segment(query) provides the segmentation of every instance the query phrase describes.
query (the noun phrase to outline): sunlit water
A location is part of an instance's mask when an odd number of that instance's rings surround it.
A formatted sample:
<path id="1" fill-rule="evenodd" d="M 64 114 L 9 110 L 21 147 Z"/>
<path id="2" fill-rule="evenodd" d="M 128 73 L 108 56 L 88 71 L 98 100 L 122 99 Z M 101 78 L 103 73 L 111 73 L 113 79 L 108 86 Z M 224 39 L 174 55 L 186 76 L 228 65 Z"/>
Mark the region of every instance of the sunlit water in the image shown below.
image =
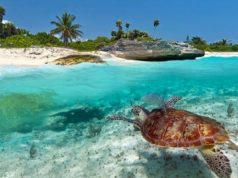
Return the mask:
<path id="1" fill-rule="evenodd" d="M 14 135 L 6 138 L 6 135 L 17 133 L 23 134 L 18 138 L 24 137 L 24 134 L 28 135 L 37 130 L 60 132 L 64 132 L 68 127 L 81 122 L 88 123 L 93 122 L 93 119 L 98 118 L 103 124 L 106 115 L 116 112 L 124 113 L 129 115 L 128 108 L 135 104 L 144 104 L 141 98 L 148 94 L 155 93 L 167 99 L 173 96 L 182 96 L 183 100 L 176 106 L 178 107 L 212 117 L 227 125 L 231 132 L 236 132 L 237 127 L 238 93 L 238 58 L 232 57 L 228 58 L 210 57 L 196 60 L 175 61 L 156 63 L 141 62 L 125 63 L 110 62 L 103 64 L 82 64 L 75 66 L 68 67 L 54 66 L 45 66 L 37 68 L 22 68 L 11 66 L 0 67 L 0 141 L 0 146 L 14 143 L 11 149 L 21 146 L 21 140 L 14 140 Z M 49 119 L 56 116 L 61 116 L 65 118 L 59 125 L 50 123 Z M 233 110 L 230 117 L 228 117 L 227 109 L 229 104 Z"/>

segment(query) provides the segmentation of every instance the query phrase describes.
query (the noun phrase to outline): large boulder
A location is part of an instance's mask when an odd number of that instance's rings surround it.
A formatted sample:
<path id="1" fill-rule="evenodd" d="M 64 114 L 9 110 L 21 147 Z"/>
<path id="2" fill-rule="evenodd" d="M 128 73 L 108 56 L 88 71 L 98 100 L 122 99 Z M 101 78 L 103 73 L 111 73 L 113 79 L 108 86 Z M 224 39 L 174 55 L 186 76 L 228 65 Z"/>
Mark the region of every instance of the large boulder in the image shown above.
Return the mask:
<path id="1" fill-rule="evenodd" d="M 123 40 L 125 39 L 117 41 L 114 45 L 104 47 L 100 50 L 105 51 L 106 51 L 118 57 L 122 58 L 135 60 L 154 61 L 164 61 L 168 60 L 185 59 L 195 59 L 196 57 L 200 57 L 204 56 L 205 52 L 201 50 L 199 50 L 186 43 L 178 42 L 171 42 L 159 40 L 146 42 L 142 42 L 134 40 Z"/>

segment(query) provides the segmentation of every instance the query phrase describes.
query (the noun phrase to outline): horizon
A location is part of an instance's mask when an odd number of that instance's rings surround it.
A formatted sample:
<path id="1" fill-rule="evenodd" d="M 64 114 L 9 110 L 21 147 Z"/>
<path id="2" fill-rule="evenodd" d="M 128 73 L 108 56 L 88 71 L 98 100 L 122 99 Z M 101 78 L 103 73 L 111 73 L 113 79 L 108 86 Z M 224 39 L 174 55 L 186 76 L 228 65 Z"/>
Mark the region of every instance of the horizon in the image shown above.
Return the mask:
<path id="1" fill-rule="evenodd" d="M 78 2 L 74 1 L 69 2 L 65 0 L 63 0 L 55 6 L 55 2 L 48 2 L 45 0 L 34 2 L 30 0 L 12 1 L 2 0 L 0 5 L 6 9 L 6 15 L 4 19 L 12 22 L 17 26 L 28 30 L 32 33 L 44 32 L 49 32 L 53 27 L 50 23 L 51 21 L 56 20 L 56 16 L 61 16 L 65 11 L 76 16 L 76 22 L 83 26 L 81 29 L 84 33 L 83 39 L 93 39 L 99 36 L 104 36 L 111 37 L 111 30 L 116 30 L 115 21 L 121 19 L 124 23 L 128 22 L 131 24 L 130 29 L 139 29 L 148 33 L 154 36 L 153 19 L 160 19 L 160 24 L 156 32 L 156 37 L 168 40 L 183 41 L 185 40 L 187 36 L 199 36 L 208 42 L 215 42 L 224 39 L 230 40 L 232 42 L 238 42 L 238 37 L 236 31 L 238 27 L 234 13 L 238 4 L 235 0 L 231 0 L 230 2 L 218 2 L 214 0 L 198 2 L 191 2 L 187 0 L 180 2 L 169 1 L 165 2 L 157 2 L 150 0 L 140 2 L 133 0 L 129 2 L 122 0 L 119 2 L 115 0 L 105 0 L 99 2 L 95 0 Z"/>

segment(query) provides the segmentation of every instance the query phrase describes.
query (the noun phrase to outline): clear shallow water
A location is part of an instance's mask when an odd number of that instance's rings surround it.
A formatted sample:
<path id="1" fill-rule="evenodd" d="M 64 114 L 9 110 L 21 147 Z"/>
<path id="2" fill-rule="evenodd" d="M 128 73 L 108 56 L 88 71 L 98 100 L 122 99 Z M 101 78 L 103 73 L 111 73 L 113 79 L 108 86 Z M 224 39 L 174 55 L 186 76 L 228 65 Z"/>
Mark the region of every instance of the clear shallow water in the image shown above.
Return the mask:
<path id="1" fill-rule="evenodd" d="M 141 62 L 124 64 L 120 63 L 110 62 L 106 64 L 83 64 L 71 67 L 47 66 L 36 68 L 0 67 L 0 131 L 1 135 L 19 133 L 23 133 L 20 137 L 10 136 L 11 137 L 2 136 L 0 146 L 15 145 L 10 148 L 19 147 L 23 144 L 28 144 L 41 136 L 37 136 L 30 134 L 35 130 L 47 131 L 52 130 L 60 134 L 70 129 L 79 123 L 102 125 L 106 124 L 105 117 L 109 113 L 120 112 L 130 116 L 129 110 L 130 106 L 136 104 L 144 104 L 141 99 L 144 96 L 151 93 L 156 93 L 166 98 L 173 96 L 182 96 L 183 100 L 176 106 L 194 112 L 212 117 L 227 125 L 227 128 L 232 132 L 236 132 L 237 126 L 238 96 L 238 58 L 226 58 L 210 57 L 191 61 L 174 61 L 159 63 L 151 63 Z M 87 126 L 80 126 L 80 131 L 87 127 L 91 133 L 92 138 L 100 133 L 100 128 Z M 227 118 L 227 106 L 232 103 L 233 113 L 231 118 Z M 59 144 L 59 142 L 51 139 L 42 139 L 45 144 Z"/>
<path id="2" fill-rule="evenodd" d="M 200 100 L 207 98 L 211 98 L 219 100 L 226 99 L 226 97 L 232 97 L 236 98 L 238 95 L 238 58 L 214 58 L 213 57 L 200 59 L 195 61 L 178 61 L 159 63 L 145 63 L 143 62 L 125 65 L 119 65 L 115 63 L 95 65 L 97 64 L 86 64 L 70 67 L 60 67 L 50 66 L 34 69 L 10 67 L 1 67 L 0 78 L 0 102 L 1 116 L 7 120 L 25 110 L 28 111 L 22 116 L 24 121 L 29 113 L 29 116 L 35 115 L 36 120 L 44 118 L 51 112 L 61 109 L 65 109 L 87 104 L 101 106 L 121 107 L 137 101 L 144 95 L 151 93 L 157 93 L 165 97 L 176 95 Z M 18 109 L 17 104 L 12 108 L 10 103 L 24 102 Z M 11 113 L 7 112 L 10 108 Z"/>
<path id="3" fill-rule="evenodd" d="M 31 68 L 1 67 L 0 78 L 0 114 L 4 121 L 8 122 L 14 122 L 14 117 L 18 124 L 30 123 L 33 128 L 36 120 L 36 126 L 48 116 L 58 110 L 72 108 L 85 105 L 104 107 L 120 108 L 138 102 L 142 96 L 151 93 L 156 93 L 161 95 L 166 98 L 173 96 L 182 96 L 184 100 L 194 98 L 198 100 L 209 99 L 226 101 L 227 98 L 238 97 L 238 58 L 214 58 L 210 57 L 192 61 L 177 61 L 158 63 L 151 63 L 141 62 L 125 65 L 118 65 L 117 63 L 101 64 L 83 64 L 71 67 L 45 66 L 41 68 Z M 3 121 L 2 127 L 6 127 Z M 13 130 L 18 128 L 11 128 Z M 8 130 L 7 128 L 2 130 Z"/>

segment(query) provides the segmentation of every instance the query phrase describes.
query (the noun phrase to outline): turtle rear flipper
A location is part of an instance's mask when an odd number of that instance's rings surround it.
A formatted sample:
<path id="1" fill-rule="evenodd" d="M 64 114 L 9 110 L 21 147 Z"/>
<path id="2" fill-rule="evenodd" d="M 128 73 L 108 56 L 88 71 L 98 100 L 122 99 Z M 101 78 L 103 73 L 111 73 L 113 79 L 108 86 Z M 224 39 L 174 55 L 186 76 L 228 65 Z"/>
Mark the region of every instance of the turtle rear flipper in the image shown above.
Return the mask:
<path id="1" fill-rule="evenodd" d="M 230 178 L 232 172 L 229 159 L 224 155 L 222 151 L 221 151 L 217 148 L 215 146 L 211 145 L 212 146 L 205 146 L 200 149 L 202 150 L 200 150 L 204 158 L 208 164 L 211 170 L 220 178 Z"/>

